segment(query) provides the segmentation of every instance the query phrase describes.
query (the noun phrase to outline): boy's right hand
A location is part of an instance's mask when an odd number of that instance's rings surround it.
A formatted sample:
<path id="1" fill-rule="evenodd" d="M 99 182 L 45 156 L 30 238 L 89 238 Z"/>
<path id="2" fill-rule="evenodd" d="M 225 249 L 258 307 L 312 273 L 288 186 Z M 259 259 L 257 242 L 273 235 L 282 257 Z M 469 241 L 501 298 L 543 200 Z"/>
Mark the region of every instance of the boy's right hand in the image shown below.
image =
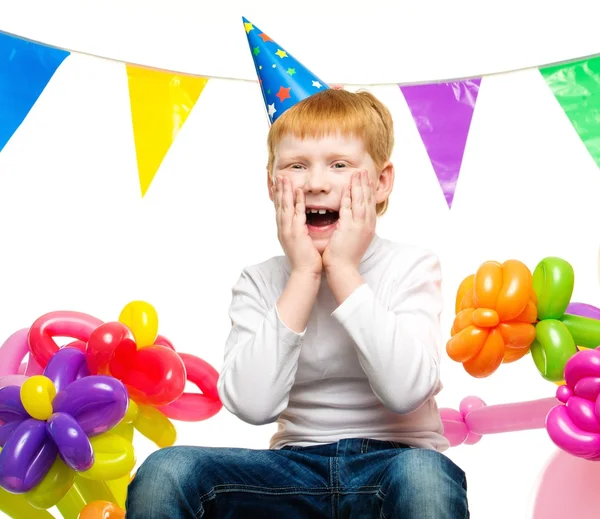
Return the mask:
<path id="1" fill-rule="evenodd" d="M 291 264 L 292 272 L 307 274 L 320 275 L 322 271 L 322 258 L 309 236 L 306 224 L 306 211 L 304 193 L 301 189 L 297 189 L 295 202 L 292 191 L 291 180 L 285 177 L 277 177 L 274 189 L 274 200 L 276 211 L 276 219 L 278 231 L 278 237 L 283 249 Z"/>

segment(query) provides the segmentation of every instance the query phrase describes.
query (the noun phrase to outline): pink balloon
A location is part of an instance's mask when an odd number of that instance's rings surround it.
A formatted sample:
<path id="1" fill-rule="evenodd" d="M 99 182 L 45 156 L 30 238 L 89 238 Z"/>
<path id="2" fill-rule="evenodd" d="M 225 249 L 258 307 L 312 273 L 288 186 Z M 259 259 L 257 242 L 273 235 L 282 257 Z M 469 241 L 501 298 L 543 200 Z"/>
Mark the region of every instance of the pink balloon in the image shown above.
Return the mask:
<path id="1" fill-rule="evenodd" d="M 24 358 L 29 353 L 28 336 L 28 329 L 21 329 L 10 336 L 0 347 L 0 376 L 19 374 L 19 369 Z"/>
<path id="2" fill-rule="evenodd" d="M 569 359 L 565 367 L 565 384 L 557 389 L 556 396 L 564 405 L 559 405 L 549 413 L 546 422 L 546 426 L 549 437 L 557 446 L 572 455 L 591 460 L 600 460 L 600 405 L 599 398 L 600 385 L 598 381 L 600 374 L 600 350 L 582 350 Z"/>
<path id="3" fill-rule="evenodd" d="M 440 408 L 439 412 L 443 423 L 444 431 L 444 435 L 447 439 L 452 447 L 460 445 L 465 442 L 469 435 L 469 431 L 464 422 L 464 419 L 460 412 L 450 408 Z"/>
<path id="4" fill-rule="evenodd" d="M 533 514 L 533 519 L 598 519 L 600 506 L 600 463 L 587 460 L 572 456 L 564 451 L 558 450 L 552 457 L 541 473 L 535 499 Z"/>
<path id="5" fill-rule="evenodd" d="M 30 376 L 40 375 L 43 374 L 43 369 L 36 360 L 30 352 L 29 356 L 25 373 L 25 375 Z"/>
<path id="6" fill-rule="evenodd" d="M 556 398 L 546 398 L 537 400 L 517 403 L 495 405 L 473 410 L 466 415 L 465 422 L 471 432 L 483 435 L 545 428 L 546 417 L 550 410 L 560 404 Z"/>
<path id="7" fill-rule="evenodd" d="M 464 420 L 468 414 L 473 411 L 485 408 L 486 406 L 485 402 L 480 398 L 476 396 L 467 396 L 460 402 L 459 410 Z M 482 439 L 482 435 L 470 431 L 464 443 L 468 445 L 473 445 L 477 443 Z"/>
<path id="8" fill-rule="evenodd" d="M 0 390 L 4 387 L 11 386 L 21 386 L 29 377 L 25 375 L 21 374 L 16 374 L 12 375 L 8 375 L 0 377 Z"/>

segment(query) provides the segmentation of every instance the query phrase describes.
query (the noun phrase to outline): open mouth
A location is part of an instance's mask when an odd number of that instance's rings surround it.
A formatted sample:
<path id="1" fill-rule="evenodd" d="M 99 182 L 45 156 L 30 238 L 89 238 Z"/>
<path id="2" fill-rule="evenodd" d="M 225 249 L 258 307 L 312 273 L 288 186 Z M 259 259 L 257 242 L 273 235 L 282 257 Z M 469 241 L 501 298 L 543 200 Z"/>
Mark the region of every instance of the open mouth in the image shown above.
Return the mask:
<path id="1" fill-rule="evenodd" d="M 307 225 L 312 227 L 323 228 L 335 224 L 339 218 L 339 212 L 327 209 L 307 208 L 306 215 Z"/>

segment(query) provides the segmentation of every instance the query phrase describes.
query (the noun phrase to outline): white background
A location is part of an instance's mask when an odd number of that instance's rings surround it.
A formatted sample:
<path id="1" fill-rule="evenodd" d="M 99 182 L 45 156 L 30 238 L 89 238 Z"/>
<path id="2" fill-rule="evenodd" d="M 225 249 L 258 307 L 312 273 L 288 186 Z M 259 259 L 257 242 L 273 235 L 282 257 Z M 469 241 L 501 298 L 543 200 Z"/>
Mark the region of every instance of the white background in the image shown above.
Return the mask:
<path id="1" fill-rule="evenodd" d="M 69 309 L 90 313 L 104 320 L 115 320 L 128 300 L 144 299 L 159 310 L 160 332 L 170 338 L 180 351 L 194 353 L 220 369 L 224 342 L 230 325 L 227 313 L 232 287 L 243 267 L 280 253 L 265 180 L 267 122 L 258 85 L 255 81 L 210 80 L 144 199 L 140 198 L 125 69 L 122 64 L 73 54 L 64 62 L 21 127 L 0 154 L 0 337 L 6 337 L 47 311 Z M 310 9 L 311 1 L 298 5 L 270 1 L 213 3 L 210 14 L 199 1 L 5 1 L 0 4 L 0 29 L 68 48 L 187 72 L 255 79 L 241 20 L 243 14 L 326 81 L 358 84 L 451 78 L 550 62 L 600 52 L 600 37 L 592 25 L 597 18 L 598 3 L 572 0 L 568 10 L 565 3 L 508 1 L 486 12 L 481 3 L 464 0 L 449 2 L 369 2 L 372 11 L 364 12 L 340 1 L 320 2 L 322 11 Z M 533 268 L 544 256 L 555 255 L 569 260 L 577 273 L 574 300 L 600 305 L 597 268 L 600 172 L 536 69 L 483 79 L 452 211 L 448 209 L 405 101 L 395 84 L 370 88 L 392 109 L 397 132 L 396 183 L 388 213 L 379 222 L 378 234 L 427 246 L 441 255 L 444 274 L 444 330 L 450 330 L 457 284 L 486 260 L 520 259 Z M 473 519 L 528 518 L 537 477 L 554 448 L 543 430 L 486 437 L 477 445 L 451 449 L 447 454 L 467 471 Z M 556 387 L 540 378 L 529 356 L 483 380 L 475 380 L 445 356 L 439 405 L 457 408 L 461 398 L 474 393 L 493 405 L 551 396 Z M 179 444 L 265 448 L 275 426 L 250 427 L 224 410 L 214 418 L 197 424 L 177 423 Z M 155 448 L 139 435 L 135 443 L 139 463 Z M 291 25 L 300 18 L 303 28 Z"/>

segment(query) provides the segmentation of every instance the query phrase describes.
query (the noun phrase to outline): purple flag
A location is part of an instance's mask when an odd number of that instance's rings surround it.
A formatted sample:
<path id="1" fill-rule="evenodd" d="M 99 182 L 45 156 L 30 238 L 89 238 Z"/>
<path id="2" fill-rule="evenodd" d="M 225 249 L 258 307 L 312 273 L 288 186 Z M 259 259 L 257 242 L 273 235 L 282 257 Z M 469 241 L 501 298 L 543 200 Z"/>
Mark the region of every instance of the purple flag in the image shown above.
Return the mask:
<path id="1" fill-rule="evenodd" d="M 449 209 L 451 207 L 459 175 L 466 142 L 481 81 L 481 77 L 479 79 L 409 86 L 400 86 L 422 139 L 447 202 Z"/>

